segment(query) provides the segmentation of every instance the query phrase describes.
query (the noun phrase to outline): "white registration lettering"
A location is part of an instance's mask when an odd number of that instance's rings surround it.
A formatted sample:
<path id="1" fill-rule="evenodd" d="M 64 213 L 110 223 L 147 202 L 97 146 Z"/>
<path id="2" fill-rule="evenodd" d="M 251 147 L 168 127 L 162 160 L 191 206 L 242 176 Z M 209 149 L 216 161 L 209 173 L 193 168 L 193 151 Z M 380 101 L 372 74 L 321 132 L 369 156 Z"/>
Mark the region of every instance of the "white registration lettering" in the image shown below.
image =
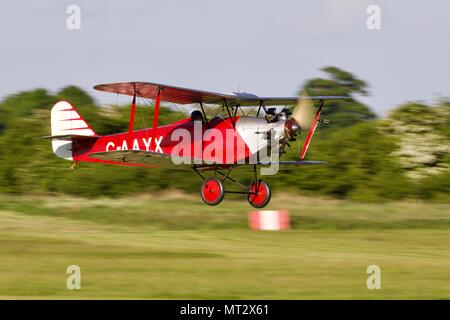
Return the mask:
<path id="1" fill-rule="evenodd" d="M 134 139 L 133 146 L 133 150 L 140 150 L 139 146 L 138 141 L 137 139 Z"/>
<path id="2" fill-rule="evenodd" d="M 163 137 L 161 135 L 158 140 L 158 138 L 155 139 L 155 152 L 163 153 L 163 152 L 160 146 L 161 142 Z"/>
<path id="3" fill-rule="evenodd" d="M 106 151 L 109 151 L 110 148 L 114 148 L 115 146 L 116 145 L 112 142 L 108 142 L 106 146 Z"/>
<path id="4" fill-rule="evenodd" d="M 150 151 L 151 138 L 146 138 L 148 139 L 142 138 L 143 141 L 146 148 L 146 151 Z"/>

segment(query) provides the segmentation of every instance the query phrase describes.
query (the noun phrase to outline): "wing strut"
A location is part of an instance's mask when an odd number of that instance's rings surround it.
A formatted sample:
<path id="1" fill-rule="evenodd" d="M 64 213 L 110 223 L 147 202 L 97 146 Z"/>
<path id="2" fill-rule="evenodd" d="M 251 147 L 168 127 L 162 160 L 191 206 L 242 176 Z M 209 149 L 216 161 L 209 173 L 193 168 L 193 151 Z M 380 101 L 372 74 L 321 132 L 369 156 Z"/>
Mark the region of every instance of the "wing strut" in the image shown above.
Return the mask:
<path id="1" fill-rule="evenodd" d="M 131 134 L 133 130 L 134 120 L 135 116 L 136 98 L 136 91 L 133 96 L 133 98 L 130 111 L 129 129 L 129 134 Z"/>
<path id="2" fill-rule="evenodd" d="M 233 119 L 228 105 L 226 99 L 223 99 L 224 105 L 226 107 L 229 117 L 231 124 L 232 122 L 233 128 L 235 128 L 235 124 Z"/>
<path id="3" fill-rule="evenodd" d="M 155 107 L 153 123 L 152 132 L 152 137 L 150 147 L 151 151 L 155 149 L 155 145 L 156 129 L 158 122 L 159 111 L 160 103 L 160 93 L 161 89 L 159 86 L 155 102 Z"/>
<path id="4" fill-rule="evenodd" d="M 323 107 L 324 101 L 325 100 L 320 100 L 320 105 L 318 110 L 317 111 L 313 122 L 303 145 L 300 157 L 301 162 L 304 158 L 306 154 L 313 135 L 319 122 L 321 112 Z"/>

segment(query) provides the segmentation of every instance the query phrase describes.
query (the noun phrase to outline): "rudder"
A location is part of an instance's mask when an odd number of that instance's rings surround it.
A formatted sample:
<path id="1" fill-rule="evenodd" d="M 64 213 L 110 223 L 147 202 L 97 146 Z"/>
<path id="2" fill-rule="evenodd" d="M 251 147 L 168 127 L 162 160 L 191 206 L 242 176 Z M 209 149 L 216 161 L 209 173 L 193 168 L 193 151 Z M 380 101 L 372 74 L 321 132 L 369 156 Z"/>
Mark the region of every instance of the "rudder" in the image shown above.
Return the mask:
<path id="1" fill-rule="evenodd" d="M 93 129 L 90 127 L 78 112 L 68 101 L 58 101 L 53 107 L 51 111 L 51 136 L 65 136 L 69 135 L 86 136 L 97 136 Z M 52 147 L 53 151 L 57 156 L 67 160 L 72 160 L 72 138 L 65 139 L 52 139 Z"/>

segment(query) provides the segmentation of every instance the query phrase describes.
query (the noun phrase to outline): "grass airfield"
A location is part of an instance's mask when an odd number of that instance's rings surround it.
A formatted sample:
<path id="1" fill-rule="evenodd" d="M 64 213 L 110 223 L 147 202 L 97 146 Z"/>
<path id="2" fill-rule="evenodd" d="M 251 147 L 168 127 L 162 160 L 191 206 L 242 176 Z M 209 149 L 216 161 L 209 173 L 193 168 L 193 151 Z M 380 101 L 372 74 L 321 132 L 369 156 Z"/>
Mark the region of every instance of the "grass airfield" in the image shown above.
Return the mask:
<path id="1" fill-rule="evenodd" d="M 159 195 L 112 199 L 87 199 L 56 196 L 38 197 L 0 196 L 0 299 L 90 299 L 376 299 L 450 299 L 450 204 L 426 204 L 414 201 L 380 204 L 372 204 L 311 198 L 275 196 L 267 209 L 286 209 L 291 212 L 293 230 L 280 232 L 261 232 L 249 230 L 247 226 L 247 212 L 252 209 L 245 201 L 226 198 L 218 207 L 212 208 L 203 204 L 198 197 L 172 192 Z M 366 267 L 374 264 L 380 266 L 382 274 L 382 290 L 368 290 L 366 286 Z M 66 267 L 75 264 L 81 267 L 81 290 L 67 290 L 66 285 Z"/>

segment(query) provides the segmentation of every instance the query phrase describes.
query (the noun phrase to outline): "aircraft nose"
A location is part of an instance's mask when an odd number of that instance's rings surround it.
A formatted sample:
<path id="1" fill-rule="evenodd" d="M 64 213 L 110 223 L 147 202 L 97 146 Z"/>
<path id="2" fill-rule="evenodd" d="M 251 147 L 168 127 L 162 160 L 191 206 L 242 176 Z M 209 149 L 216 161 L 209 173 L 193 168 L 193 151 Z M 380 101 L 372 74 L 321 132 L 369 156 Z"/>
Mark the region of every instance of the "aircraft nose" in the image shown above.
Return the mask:
<path id="1" fill-rule="evenodd" d="M 291 139 L 293 138 L 295 134 L 299 129 L 300 128 L 296 121 L 292 119 L 289 119 L 285 121 L 284 128 L 286 138 Z"/>

